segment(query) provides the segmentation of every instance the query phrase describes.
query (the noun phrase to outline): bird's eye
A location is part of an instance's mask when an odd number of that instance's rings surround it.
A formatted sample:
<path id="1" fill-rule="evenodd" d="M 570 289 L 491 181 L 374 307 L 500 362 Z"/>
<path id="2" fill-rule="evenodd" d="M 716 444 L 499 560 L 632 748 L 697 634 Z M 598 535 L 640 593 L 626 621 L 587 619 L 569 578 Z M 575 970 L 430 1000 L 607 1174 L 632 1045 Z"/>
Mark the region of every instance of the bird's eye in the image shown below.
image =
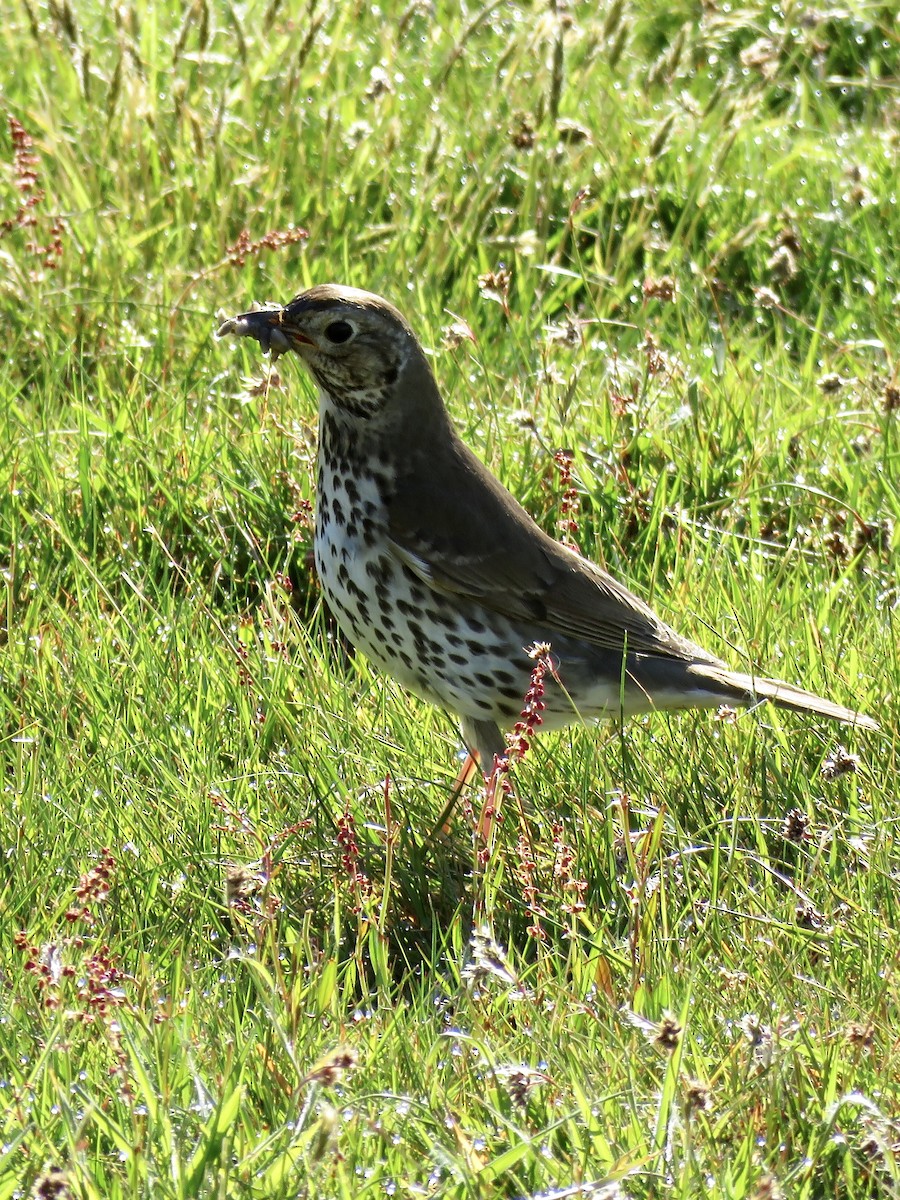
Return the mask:
<path id="1" fill-rule="evenodd" d="M 351 324 L 342 320 L 338 320 L 329 324 L 325 329 L 325 335 L 329 341 L 335 344 L 339 344 L 344 343 L 349 340 L 354 331 Z"/>

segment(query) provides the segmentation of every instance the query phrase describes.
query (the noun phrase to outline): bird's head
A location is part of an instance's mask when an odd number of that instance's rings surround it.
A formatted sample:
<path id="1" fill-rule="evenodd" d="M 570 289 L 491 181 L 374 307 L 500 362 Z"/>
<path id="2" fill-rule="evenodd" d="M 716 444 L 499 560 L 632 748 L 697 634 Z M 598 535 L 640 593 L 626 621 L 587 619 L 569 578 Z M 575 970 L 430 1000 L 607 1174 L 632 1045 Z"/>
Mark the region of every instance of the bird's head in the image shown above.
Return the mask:
<path id="1" fill-rule="evenodd" d="M 218 336 L 251 336 L 275 358 L 291 349 L 301 356 L 327 400 L 337 409 L 352 417 L 366 419 L 388 410 L 400 396 L 410 394 L 410 384 L 418 383 L 415 393 L 421 392 L 423 378 L 433 382 L 426 358 L 406 320 L 392 304 L 372 293 L 335 285 L 319 285 L 299 294 L 285 306 L 261 308 L 226 320 L 217 331 Z"/>

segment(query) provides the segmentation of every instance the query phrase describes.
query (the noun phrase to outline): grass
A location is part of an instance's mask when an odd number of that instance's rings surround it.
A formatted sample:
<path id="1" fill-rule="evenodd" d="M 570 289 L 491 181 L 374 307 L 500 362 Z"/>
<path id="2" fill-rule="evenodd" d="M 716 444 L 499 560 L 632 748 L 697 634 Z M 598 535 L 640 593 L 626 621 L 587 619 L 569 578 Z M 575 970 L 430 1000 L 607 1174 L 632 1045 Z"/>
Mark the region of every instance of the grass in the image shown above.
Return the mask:
<path id="1" fill-rule="evenodd" d="M 0 362 L 0 550 L 4 585 L 0 678 L 4 793 L 0 830 L 0 1197 L 562 1196 L 859 1197 L 900 1193 L 896 846 L 898 413 L 896 160 L 900 42 L 891 5 L 855 2 L 827 13 L 751 2 L 720 9 L 684 3 L 421 5 L 150 4 L 15 0 L 0 32 L 6 70 L 0 105 L 0 299 L 7 352 Z M 515 770 L 528 818 L 509 808 L 487 860 L 472 848 L 478 796 L 443 838 L 433 831 L 458 763 L 453 721 L 407 696 L 349 652 L 321 607 L 309 566 L 315 405 L 307 382 L 287 359 L 271 377 L 254 347 L 213 342 L 216 317 L 330 278 L 383 292 L 404 308 L 428 348 L 461 432 L 548 531 L 575 519 L 577 542 L 713 651 L 871 711 L 883 729 L 870 737 L 762 708 L 730 722 L 692 714 L 546 736 Z"/>

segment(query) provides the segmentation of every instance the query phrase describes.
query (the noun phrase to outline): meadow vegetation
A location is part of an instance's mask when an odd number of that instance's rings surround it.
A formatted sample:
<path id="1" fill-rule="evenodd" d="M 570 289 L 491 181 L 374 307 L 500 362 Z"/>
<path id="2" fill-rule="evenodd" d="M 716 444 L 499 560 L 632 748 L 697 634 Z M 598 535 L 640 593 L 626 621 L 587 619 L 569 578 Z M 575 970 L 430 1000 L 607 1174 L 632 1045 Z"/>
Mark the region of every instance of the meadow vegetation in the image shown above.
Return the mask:
<path id="1" fill-rule="evenodd" d="M 10 0 L 0 30 L 0 302 L 5 350 L 0 359 L 0 756 L 0 1197 L 158 1198 L 328 1196 L 851 1198 L 900 1195 L 900 921 L 897 816 L 900 213 L 900 36 L 895 5 L 675 1 L 428 3 Z M 772 710 L 656 717 L 539 738 L 514 771 L 514 796 L 487 855 L 473 841 L 477 790 L 443 833 L 436 826 L 460 759 L 454 721 L 409 697 L 352 653 L 321 606 L 310 561 L 316 399 L 297 363 L 212 338 L 218 318 L 329 280 L 377 290 L 404 309 L 428 349 L 461 433 L 547 530 L 571 539 L 712 652 L 860 707 L 883 724 L 871 735 Z"/>

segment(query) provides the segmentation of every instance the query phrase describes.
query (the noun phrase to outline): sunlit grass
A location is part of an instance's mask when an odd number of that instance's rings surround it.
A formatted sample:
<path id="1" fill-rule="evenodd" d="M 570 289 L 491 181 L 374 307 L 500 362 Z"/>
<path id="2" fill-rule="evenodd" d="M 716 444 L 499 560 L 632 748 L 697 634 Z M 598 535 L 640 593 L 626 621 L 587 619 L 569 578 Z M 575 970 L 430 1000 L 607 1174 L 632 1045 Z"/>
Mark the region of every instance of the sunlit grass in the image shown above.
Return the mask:
<path id="1" fill-rule="evenodd" d="M 896 891 L 898 413 L 895 17 L 887 5 L 857 4 L 824 14 L 762 6 L 420 5 L 40 5 L 17 0 L 0 28 L 5 71 L 0 134 L 0 481 L 2 803 L 0 839 L 0 1195 L 156 1196 L 563 1195 L 603 1181 L 626 1196 L 870 1196 L 897 1192 Z M 763 708 L 730 720 L 691 714 L 545 736 L 515 769 L 515 793 L 486 864 L 472 850 L 477 793 L 446 834 L 435 828 L 460 762 L 452 718 L 421 705 L 352 654 L 321 607 L 309 563 L 316 399 L 292 362 L 271 373 L 253 347 L 213 342 L 216 316 L 329 279 L 369 287 L 398 303 L 423 339 L 463 436 L 550 532 L 574 519 L 574 540 L 711 651 L 872 712 L 884 728 L 871 737 Z"/>

